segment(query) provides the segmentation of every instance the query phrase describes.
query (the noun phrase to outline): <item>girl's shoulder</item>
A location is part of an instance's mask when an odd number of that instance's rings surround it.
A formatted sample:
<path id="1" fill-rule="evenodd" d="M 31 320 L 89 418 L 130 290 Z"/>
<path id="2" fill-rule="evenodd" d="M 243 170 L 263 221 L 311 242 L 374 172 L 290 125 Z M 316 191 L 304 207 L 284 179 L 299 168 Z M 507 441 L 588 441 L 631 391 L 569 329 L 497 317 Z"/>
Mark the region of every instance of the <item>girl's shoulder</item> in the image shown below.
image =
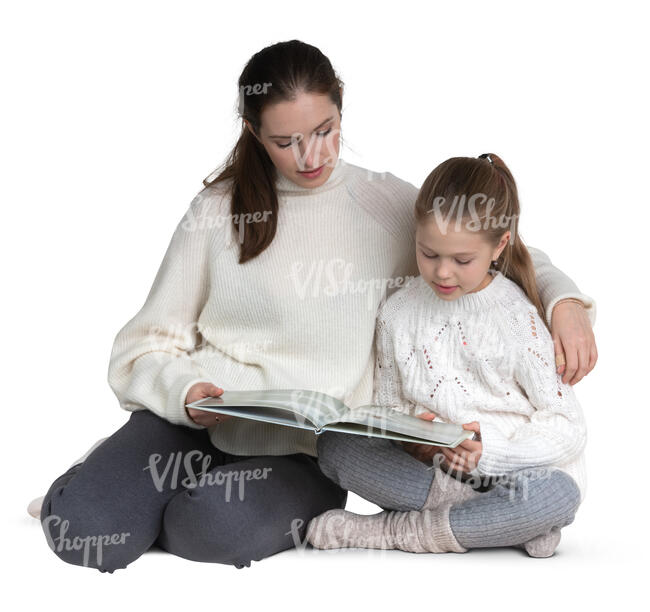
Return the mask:
<path id="1" fill-rule="evenodd" d="M 386 325 L 390 325 L 395 319 L 406 314 L 406 312 L 418 305 L 420 296 L 422 295 L 423 278 L 419 275 L 409 279 L 404 285 L 398 288 L 393 288 L 391 293 L 387 291 L 386 295 L 381 302 L 378 309 L 377 319 Z"/>
<path id="2" fill-rule="evenodd" d="M 551 334 L 537 309 L 520 286 L 509 278 L 503 277 L 504 290 L 502 296 L 501 309 L 502 319 L 505 323 L 505 330 L 510 336 L 512 341 L 522 346 L 530 346 L 531 342 L 536 345 L 553 344 Z"/>

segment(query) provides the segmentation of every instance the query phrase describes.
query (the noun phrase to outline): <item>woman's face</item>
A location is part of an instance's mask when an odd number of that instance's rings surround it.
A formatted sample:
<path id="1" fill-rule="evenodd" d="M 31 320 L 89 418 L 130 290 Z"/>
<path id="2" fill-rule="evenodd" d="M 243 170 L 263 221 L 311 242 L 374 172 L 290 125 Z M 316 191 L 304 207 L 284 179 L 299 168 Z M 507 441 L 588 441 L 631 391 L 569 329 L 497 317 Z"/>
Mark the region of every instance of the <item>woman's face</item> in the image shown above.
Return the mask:
<path id="1" fill-rule="evenodd" d="M 339 153 L 340 115 L 337 107 L 327 95 L 305 93 L 300 92 L 293 101 L 284 101 L 268 106 L 262 111 L 260 133 L 256 136 L 264 147 L 279 172 L 294 183 L 307 188 L 318 187 L 327 181 L 338 159 Z M 247 121 L 248 129 L 252 130 Z"/>
<path id="2" fill-rule="evenodd" d="M 455 229 L 455 223 L 450 223 L 442 232 L 434 218 L 425 222 L 417 224 L 416 237 L 416 257 L 418 268 L 422 277 L 441 299 L 454 300 L 464 294 L 478 291 L 488 285 L 491 280 L 488 273 L 492 259 L 496 260 L 505 247 L 510 236 L 510 230 L 504 233 L 497 247 L 492 247 L 487 241 L 482 233 L 465 229 Z"/>

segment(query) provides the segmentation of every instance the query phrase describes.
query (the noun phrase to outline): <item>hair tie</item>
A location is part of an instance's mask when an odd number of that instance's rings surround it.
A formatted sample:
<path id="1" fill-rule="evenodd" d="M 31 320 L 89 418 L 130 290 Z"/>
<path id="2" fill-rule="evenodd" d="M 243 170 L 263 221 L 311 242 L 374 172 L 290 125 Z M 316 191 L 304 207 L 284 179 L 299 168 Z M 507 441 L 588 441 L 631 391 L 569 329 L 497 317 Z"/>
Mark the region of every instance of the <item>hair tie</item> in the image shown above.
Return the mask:
<path id="1" fill-rule="evenodd" d="M 485 153 L 478 156 L 479 158 L 483 159 L 487 159 L 491 165 L 494 165 L 494 161 L 492 159 L 489 154 Z"/>

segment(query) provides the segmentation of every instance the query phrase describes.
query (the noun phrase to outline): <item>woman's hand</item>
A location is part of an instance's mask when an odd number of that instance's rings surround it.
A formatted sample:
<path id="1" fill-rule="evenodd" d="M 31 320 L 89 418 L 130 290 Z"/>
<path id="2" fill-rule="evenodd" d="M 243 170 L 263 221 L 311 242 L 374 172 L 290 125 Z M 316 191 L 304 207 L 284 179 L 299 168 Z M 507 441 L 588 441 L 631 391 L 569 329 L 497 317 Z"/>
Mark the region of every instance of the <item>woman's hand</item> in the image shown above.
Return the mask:
<path id="1" fill-rule="evenodd" d="M 575 302 L 565 301 L 560 301 L 553 307 L 551 325 L 551 332 L 554 343 L 557 369 L 557 373 L 563 375 L 562 382 L 574 385 L 593 369 L 598 357 L 593 330 L 584 306 Z"/>
<path id="2" fill-rule="evenodd" d="M 186 396 L 185 404 L 189 404 L 204 398 L 220 396 L 224 390 L 210 383 L 201 382 L 194 385 L 190 388 Z M 186 407 L 186 411 L 193 422 L 204 427 L 208 427 L 217 424 L 217 416 L 219 423 L 234 417 L 227 415 Z"/>

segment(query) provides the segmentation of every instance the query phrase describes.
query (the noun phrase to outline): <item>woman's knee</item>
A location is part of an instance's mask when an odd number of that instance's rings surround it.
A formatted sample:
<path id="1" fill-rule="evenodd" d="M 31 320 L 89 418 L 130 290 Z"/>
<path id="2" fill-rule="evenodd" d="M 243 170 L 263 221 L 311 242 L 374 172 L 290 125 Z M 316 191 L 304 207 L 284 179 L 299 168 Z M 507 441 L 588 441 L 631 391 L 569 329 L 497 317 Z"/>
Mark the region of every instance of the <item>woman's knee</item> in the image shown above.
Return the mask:
<path id="1" fill-rule="evenodd" d="M 301 540 L 307 524 L 313 517 L 333 507 L 344 505 L 347 493 L 322 474 L 313 458 L 300 454 L 288 456 L 270 456 L 256 457 L 223 466 L 208 472 L 204 481 L 174 496 L 166 506 L 163 516 L 163 524 L 158 543 L 167 551 L 190 560 L 230 564 L 240 567 L 296 546 Z"/>
<path id="2" fill-rule="evenodd" d="M 56 480 L 50 488 L 44 498 L 41 513 L 41 525 L 49 547 L 64 562 L 75 565 L 94 568 L 102 572 L 110 572 L 125 567 L 143 552 L 135 543 L 130 529 L 117 529 L 113 516 L 104 512 L 101 504 L 91 505 L 88 501 L 65 495 L 65 484 L 82 465 L 78 463 Z"/>
<path id="3" fill-rule="evenodd" d="M 163 517 L 163 524 L 157 543 L 168 552 L 189 560 L 234 565 L 239 568 L 250 565 L 252 560 L 258 560 L 266 556 L 263 544 L 267 535 L 260 515 L 260 523 L 254 524 L 243 518 L 242 514 L 234 510 L 232 501 L 217 500 L 216 490 L 211 491 L 203 487 L 196 487 L 184 491 L 173 497 L 167 505 Z"/>

